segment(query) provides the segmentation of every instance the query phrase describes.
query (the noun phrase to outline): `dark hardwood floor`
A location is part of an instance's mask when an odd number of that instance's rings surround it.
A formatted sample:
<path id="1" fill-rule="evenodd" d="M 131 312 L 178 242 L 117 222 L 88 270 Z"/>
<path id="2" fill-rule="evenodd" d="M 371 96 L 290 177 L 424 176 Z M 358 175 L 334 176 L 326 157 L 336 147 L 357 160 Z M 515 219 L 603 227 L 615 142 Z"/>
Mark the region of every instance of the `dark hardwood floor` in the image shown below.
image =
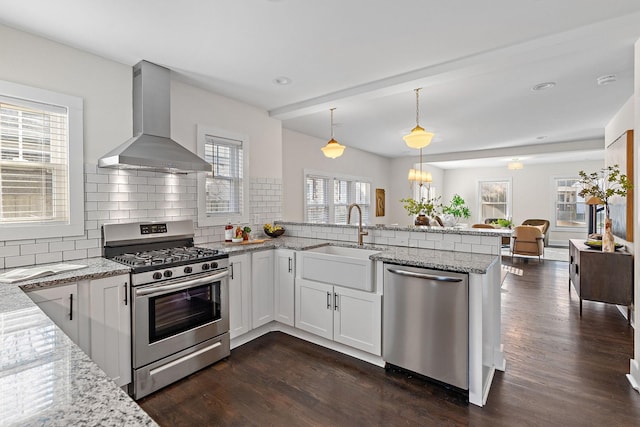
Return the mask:
<path id="1" fill-rule="evenodd" d="M 480 408 L 469 404 L 457 393 L 403 372 L 389 371 L 280 333 L 271 333 L 234 350 L 230 357 L 140 401 L 140 405 L 162 426 L 252 425 L 291 426 L 344 426 L 453 425 L 498 426 L 640 426 L 640 394 L 631 388 L 625 377 L 633 354 L 633 330 L 614 305 L 584 301 L 582 319 L 576 294 L 568 289 L 568 266 L 567 262 L 533 260 L 526 264 L 520 259 L 515 259 L 512 266 L 523 270 L 522 276 L 511 273 L 506 276 L 502 297 L 503 339 L 507 362 L 506 372 L 496 372 L 486 406 Z M 503 264 L 512 265 L 510 257 L 503 257 Z"/>

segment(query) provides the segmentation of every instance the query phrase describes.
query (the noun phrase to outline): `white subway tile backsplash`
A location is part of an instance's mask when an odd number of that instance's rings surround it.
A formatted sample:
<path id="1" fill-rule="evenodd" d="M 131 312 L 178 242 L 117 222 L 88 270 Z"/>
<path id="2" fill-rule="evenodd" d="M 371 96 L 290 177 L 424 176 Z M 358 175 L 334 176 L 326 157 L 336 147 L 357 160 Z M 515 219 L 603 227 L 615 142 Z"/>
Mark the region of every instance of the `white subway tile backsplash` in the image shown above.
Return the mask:
<path id="1" fill-rule="evenodd" d="M 63 261 L 73 260 L 87 258 L 87 251 L 86 249 L 83 249 L 79 250 L 67 251 L 63 252 Z"/>
<path id="2" fill-rule="evenodd" d="M 161 174 L 153 172 L 99 168 L 92 164 L 85 164 L 85 235 L 61 238 L 11 241 L 0 241 L 0 268 L 80 259 L 90 256 L 101 256 L 101 227 L 106 221 L 111 223 L 191 218 L 197 225 L 197 177 L 193 175 L 182 176 Z M 250 179 L 250 226 L 261 233 L 262 222 L 271 222 L 282 217 L 282 180 L 274 178 L 255 177 Z M 305 232 L 308 237 L 320 237 L 329 230 L 335 239 L 352 240 L 356 238 L 354 229 L 343 232 L 341 226 L 330 229 L 318 227 L 322 232 L 311 231 L 308 227 L 299 227 L 299 233 Z M 196 243 L 213 243 L 223 240 L 223 230 L 219 227 L 196 228 Z M 257 219 L 259 224 L 252 224 Z"/>
<path id="3" fill-rule="evenodd" d="M 129 176 L 125 175 L 109 175 L 108 182 L 112 184 L 128 184 L 129 182 Z"/>
<path id="4" fill-rule="evenodd" d="M 35 255 L 31 254 L 32 255 L 15 256 L 5 257 L 5 268 L 10 268 L 22 266 L 35 264 Z"/>
<path id="5" fill-rule="evenodd" d="M 109 200 L 115 202 L 124 202 L 129 201 L 129 193 L 125 193 L 115 192 L 109 194 Z"/>
<path id="6" fill-rule="evenodd" d="M 23 255 L 28 255 L 33 254 L 44 253 L 48 252 L 49 248 L 49 244 L 47 243 L 41 243 L 39 244 L 35 244 L 21 245 L 20 248 L 20 254 Z"/>
<path id="7" fill-rule="evenodd" d="M 62 257 L 62 252 L 50 252 L 46 253 L 36 254 L 35 261 L 36 264 L 44 264 L 49 263 L 60 262 L 63 260 Z"/>
<path id="8" fill-rule="evenodd" d="M 75 249 L 75 241 L 65 241 L 61 242 L 55 243 L 50 243 L 49 246 L 49 251 L 52 252 L 63 251 L 67 251 Z"/>
<path id="9" fill-rule="evenodd" d="M 15 245 L 11 246 L 8 246 L 0 247 L 0 257 L 12 257 L 19 256 L 20 254 L 20 245 Z"/>

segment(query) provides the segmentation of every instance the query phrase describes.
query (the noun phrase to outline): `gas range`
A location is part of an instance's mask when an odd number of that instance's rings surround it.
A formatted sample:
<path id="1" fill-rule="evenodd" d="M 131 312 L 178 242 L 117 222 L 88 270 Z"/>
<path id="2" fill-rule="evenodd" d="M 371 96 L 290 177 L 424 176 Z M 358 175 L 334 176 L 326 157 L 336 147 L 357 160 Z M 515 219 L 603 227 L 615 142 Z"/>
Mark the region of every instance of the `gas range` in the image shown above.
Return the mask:
<path id="1" fill-rule="evenodd" d="M 230 355 L 229 320 L 229 265 L 228 254 L 209 249 L 194 246 L 194 229 L 192 220 L 104 224 L 102 228 L 103 246 L 103 256 L 130 267 L 130 284 L 128 296 L 124 301 L 131 301 L 132 361 L 132 382 L 129 387 L 129 393 L 136 399 L 143 397 L 210 364 Z"/>
<path id="2" fill-rule="evenodd" d="M 136 286 L 171 279 L 179 278 L 226 268 L 228 267 L 228 254 L 222 253 L 217 250 L 193 246 L 193 224 L 191 220 L 182 221 L 126 223 L 127 224 L 104 224 L 102 229 L 103 239 L 103 255 L 107 258 L 131 267 L 131 274 L 132 286 Z"/>

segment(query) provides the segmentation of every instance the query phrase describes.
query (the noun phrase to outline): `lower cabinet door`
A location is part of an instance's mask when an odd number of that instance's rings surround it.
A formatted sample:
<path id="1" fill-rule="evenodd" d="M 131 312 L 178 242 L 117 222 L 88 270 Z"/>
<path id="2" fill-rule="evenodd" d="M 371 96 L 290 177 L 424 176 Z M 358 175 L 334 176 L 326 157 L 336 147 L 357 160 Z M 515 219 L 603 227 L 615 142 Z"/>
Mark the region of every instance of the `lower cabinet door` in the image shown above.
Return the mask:
<path id="1" fill-rule="evenodd" d="M 334 328 L 333 339 L 337 342 L 377 355 L 381 355 L 381 331 L 382 295 L 336 287 L 334 291 Z"/>
<path id="2" fill-rule="evenodd" d="M 303 279 L 296 279 L 295 284 L 296 305 L 295 320 L 295 327 L 328 339 L 333 339 L 333 286 Z"/>
<path id="3" fill-rule="evenodd" d="M 119 387 L 131 383 L 131 314 L 128 275 L 91 280 L 89 285 L 90 301 L 91 358 Z"/>
<path id="4" fill-rule="evenodd" d="M 230 265 L 229 270 L 229 301 L 230 337 L 234 338 L 251 331 L 251 261 L 250 254 L 244 253 L 230 256 L 229 261 Z"/>
<path id="5" fill-rule="evenodd" d="M 79 323 L 78 300 L 78 287 L 76 281 L 71 284 L 55 287 L 39 289 L 26 293 L 52 321 L 75 343 L 79 345 Z"/>

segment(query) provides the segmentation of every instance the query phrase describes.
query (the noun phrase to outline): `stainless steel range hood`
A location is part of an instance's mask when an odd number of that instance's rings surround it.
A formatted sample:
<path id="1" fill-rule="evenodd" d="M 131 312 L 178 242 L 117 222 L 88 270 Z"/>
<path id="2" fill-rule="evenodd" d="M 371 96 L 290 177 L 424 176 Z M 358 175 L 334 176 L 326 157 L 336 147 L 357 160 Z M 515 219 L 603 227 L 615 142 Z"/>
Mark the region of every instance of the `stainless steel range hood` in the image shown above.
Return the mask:
<path id="1" fill-rule="evenodd" d="M 141 61 L 133 67 L 133 137 L 99 159 L 98 166 L 102 167 L 128 169 L 139 169 L 171 173 L 183 173 L 201 171 L 211 171 L 213 166 L 178 143 L 170 138 L 170 70 L 146 61 Z"/>

